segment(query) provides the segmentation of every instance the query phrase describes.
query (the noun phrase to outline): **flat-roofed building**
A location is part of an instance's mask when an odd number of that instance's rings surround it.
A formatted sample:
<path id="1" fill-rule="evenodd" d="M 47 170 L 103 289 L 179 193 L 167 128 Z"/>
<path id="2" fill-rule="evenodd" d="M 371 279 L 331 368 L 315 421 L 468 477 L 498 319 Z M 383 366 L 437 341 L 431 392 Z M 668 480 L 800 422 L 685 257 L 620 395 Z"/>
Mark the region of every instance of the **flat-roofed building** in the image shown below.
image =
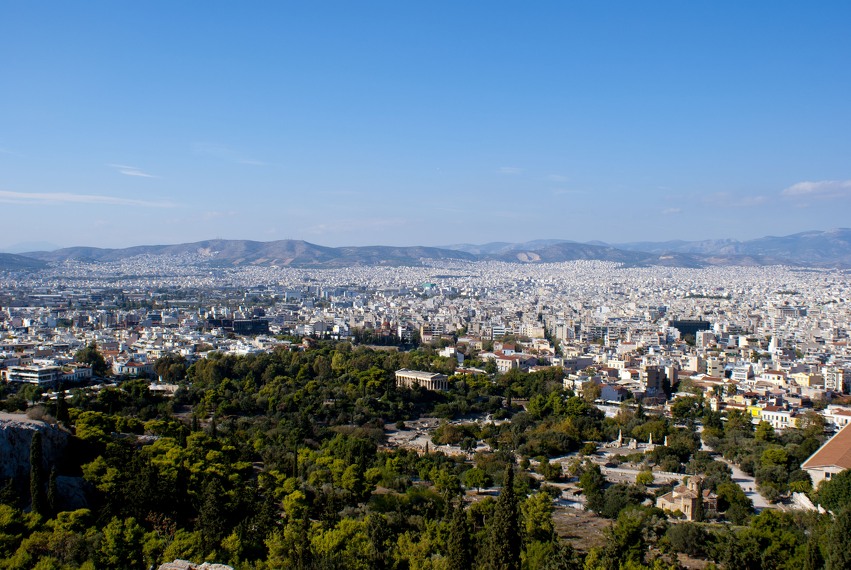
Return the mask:
<path id="1" fill-rule="evenodd" d="M 840 429 L 851 423 L 851 408 L 835 405 L 829 405 L 822 413 L 825 420 L 828 425 Z"/>
<path id="2" fill-rule="evenodd" d="M 417 385 L 428 390 L 439 391 L 443 391 L 448 390 L 448 377 L 444 374 L 418 371 L 402 369 L 395 372 L 396 387 L 403 387 L 412 388 Z"/>
<path id="3" fill-rule="evenodd" d="M 759 410 L 759 420 L 768 422 L 776 430 L 780 430 L 797 427 L 798 419 L 795 412 L 775 405 L 769 405 Z"/>
<path id="4" fill-rule="evenodd" d="M 5 370 L 5 378 L 7 382 L 27 383 L 34 384 L 41 386 L 56 384 L 59 377 L 62 372 L 60 368 L 55 366 L 13 366 Z"/>
<path id="5" fill-rule="evenodd" d="M 824 381 L 825 389 L 843 393 L 848 393 L 851 386 L 851 368 L 847 367 L 841 367 L 831 366 L 824 368 Z"/>
<path id="6" fill-rule="evenodd" d="M 526 371 L 532 366 L 537 363 L 537 358 L 523 354 L 503 354 L 497 353 L 497 356 L 495 360 L 498 373 L 502 374 L 506 373 L 512 369 L 518 369 Z"/>

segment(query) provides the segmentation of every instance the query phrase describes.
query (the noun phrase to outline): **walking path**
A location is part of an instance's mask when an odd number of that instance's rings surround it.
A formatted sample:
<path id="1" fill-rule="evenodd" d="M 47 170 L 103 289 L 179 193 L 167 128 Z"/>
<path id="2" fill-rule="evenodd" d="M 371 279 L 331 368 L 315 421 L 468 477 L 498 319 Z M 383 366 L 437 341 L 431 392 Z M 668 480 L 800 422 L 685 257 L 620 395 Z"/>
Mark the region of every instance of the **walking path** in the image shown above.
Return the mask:
<path id="1" fill-rule="evenodd" d="M 776 508 L 776 506 L 771 504 L 758 492 L 755 480 L 752 476 L 748 475 L 737 466 L 719 455 L 718 460 L 723 462 L 731 468 L 733 473 L 732 477 L 734 482 L 740 486 L 753 503 L 754 509 L 758 512 L 766 508 Z"/>
<path id="2" fill-rule="evenodd" d="M 771 504 L 758 492 L 756 483 L 754 478 L 743 471 L 735 464 L 725 459 L 721 454 L 717 454 L 716 458 L 730 467 L 732 471 L 732 480 L 741 487 L 745 494 L 752 501 L 755 511 L 759 512 L 766 508 L 776 508 L 776 505 Z M 700 434 L 701 450 L 710 453 L 716 453 L 713 449 L 705 444 L 702 439 L 703 425 L 698 425 L 698 433 Z"/>

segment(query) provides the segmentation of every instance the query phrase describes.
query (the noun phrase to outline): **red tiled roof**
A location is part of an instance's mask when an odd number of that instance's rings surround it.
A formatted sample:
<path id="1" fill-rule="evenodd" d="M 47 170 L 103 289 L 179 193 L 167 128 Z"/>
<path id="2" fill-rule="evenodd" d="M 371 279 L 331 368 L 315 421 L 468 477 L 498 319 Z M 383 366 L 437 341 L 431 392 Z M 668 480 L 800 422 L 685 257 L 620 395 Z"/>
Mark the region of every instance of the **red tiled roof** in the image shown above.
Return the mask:
<path id="1" fill-rule="evenodd" d="M 851 433 L 850 424 L 848 424 L 829 440 L 803 463 L 801 467 L 803 469 L 831 466 L 836 466 L 845 469 L 851 468 Z"/>

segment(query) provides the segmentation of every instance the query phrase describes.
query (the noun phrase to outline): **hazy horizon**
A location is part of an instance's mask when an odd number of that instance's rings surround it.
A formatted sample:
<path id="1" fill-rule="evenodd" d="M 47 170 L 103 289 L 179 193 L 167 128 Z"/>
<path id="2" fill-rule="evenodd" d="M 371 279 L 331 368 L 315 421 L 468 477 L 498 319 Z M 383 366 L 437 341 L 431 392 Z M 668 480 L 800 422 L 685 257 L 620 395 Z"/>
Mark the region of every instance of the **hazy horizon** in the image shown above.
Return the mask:
<path id="1" fill-rule="evenodd" d="M 419 243 L 404 243 L 394 244 L 378 243 L 330 245 L 300 238 L 282 238 L 275 240 L 253 240 L 245 238 L 233 238 L 211 237 L 202 239 L 180 242 L 135 243 L 124 246 L 101 246 L 82 244 L 59 245 L 45 242 L 20 242 L 0 249 L 0 253 L 22 254 L 43 251 L 52 251 L 69 248 L 76 248 L 123 249 L 137 247 L 178 245 L 188 243 L 195 243 L 215 240 L 269 242 L 291 240 L 305 242 L 322 247 L 371 247 L 369 246 L 451 248 L 462 246 L 482 246 L 494 243 L 521 244 L 552 241 L 557 242 L 573 242 L 582 244 L 601 243 L 614 246 L 625 244 L 650 243 L 705 241 L 725 241 L 733 238 L 716 237 L 703 240 L 674 239 L 668 240 L 634 240 L 619 242 L 607 242 L 595 239 L 580 240 L 568 238 L 540 237 L 519 240 L 515 242 L 504 240 L 494 240 L 486 242 L 462 241 L 430 245 Z M 745 242 L 752 240 L 769 237 L 785 237 L 799 233 L 840 231 L 849 229 L 839 227 L 820 230 L 806 230 L 792 234 L 778 234 L 752 237 L 741 240 L 733 240 Z"/>

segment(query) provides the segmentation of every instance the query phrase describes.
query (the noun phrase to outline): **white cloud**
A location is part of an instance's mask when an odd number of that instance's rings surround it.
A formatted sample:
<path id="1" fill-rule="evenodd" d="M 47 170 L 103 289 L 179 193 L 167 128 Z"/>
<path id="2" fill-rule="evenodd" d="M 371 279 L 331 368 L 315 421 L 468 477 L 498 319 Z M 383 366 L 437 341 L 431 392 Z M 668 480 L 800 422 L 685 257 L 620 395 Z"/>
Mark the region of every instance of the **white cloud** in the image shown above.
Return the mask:
<path id="1" fill-rule="evenodd" d="M 668 208 L 665 209 L 660 212 L 664 215 L 673 215 L 678 214 L 682 212 L 682 208 L 671 207 L 673 208 Z"/>
<path id="2" fill-rule="evenodd" d="M 500 174 L 511 175 L 517 175 L 523 172 L 523 168 L 504 166 L 499 168 L 497 172 Z"/>
<path id="3" fill-rule="evenodd" d="M 0 190 L 0 203 L 35 205 L 78 204 L 94 204 L 120 206 L 131 206 L 161 208 L 172 208 L 178 206 L 170 201 L 159 202 L 109 196 L 66 193 L 31 193 Z"/>
<path id="4" fill-rule="evenodd" d="M 158 178 L 157 176 L 147 173 L 136 167 L 124 165 L 115 164 L 111 164 L 107 165 L 115 169 L 120 173 L 128 176 L 148 178 Z"/>
<path id="5" fill-rule="evenodd" d="M 805 197 L 831 199 L 851 197 L 851 180 L 827 180 L 823 181 L 805 181 L 797 183 L 783 190 L 780 194 L 787 197 Z"/>

